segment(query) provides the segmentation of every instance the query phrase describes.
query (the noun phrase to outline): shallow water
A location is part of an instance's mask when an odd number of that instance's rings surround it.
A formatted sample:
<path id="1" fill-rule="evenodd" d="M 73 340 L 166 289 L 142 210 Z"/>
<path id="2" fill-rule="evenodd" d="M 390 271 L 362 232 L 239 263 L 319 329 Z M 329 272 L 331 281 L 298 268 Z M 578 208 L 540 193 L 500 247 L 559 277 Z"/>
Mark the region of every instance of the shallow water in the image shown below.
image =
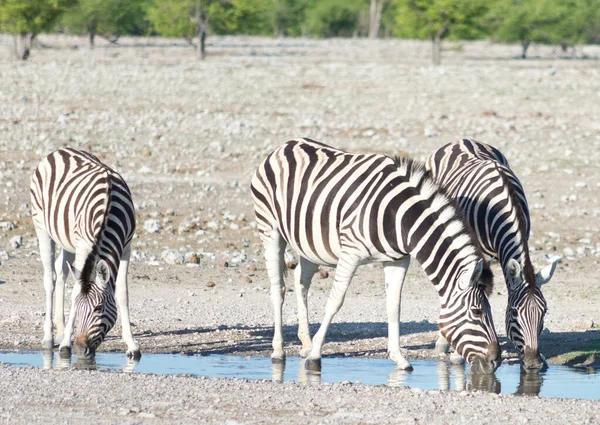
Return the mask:
<path id="1" fill-rule="evenodd" d="M 587 368 L 571 368 L 551 365 L 546 371 L 536 374 L 521 374 L 519 364 L 508 365 L 504 364 L 493 375 L 472 375 L 467 366 L 450 364 L 446 361 L 424 360 L 412 360 L 414 371 L 410 372 L 395 370 L 393 362 L 385 359 L 343 358 L 322 358 L 322 374 L 305 372 L 302 359 L 289 357 L 284 365 L 272 365 L 269 357 L 251 357 L 219 355 L 144 354 L 140 362 L 128 361 L 122 353 L 98 353 L 94 362 L 63 360 L 55 352 L 29 351 L 24 352 L 0 352 L 0 362 L 19 367 L 30 366 L 42 368 L 76 368 L 175 375 L 184 374 L 209 377 L 226 378 L 259 379 L 282 381 L 294 380 L 301 383 L 309 384 L 325 382 L 333 383 L 346 381 L 373 385 L 408 386 L 422 389 L 461 390 L 479 390 L 505 394 L 524 394 L 548 397 L 578 398 L 600 400 L 600 370 Z"/>

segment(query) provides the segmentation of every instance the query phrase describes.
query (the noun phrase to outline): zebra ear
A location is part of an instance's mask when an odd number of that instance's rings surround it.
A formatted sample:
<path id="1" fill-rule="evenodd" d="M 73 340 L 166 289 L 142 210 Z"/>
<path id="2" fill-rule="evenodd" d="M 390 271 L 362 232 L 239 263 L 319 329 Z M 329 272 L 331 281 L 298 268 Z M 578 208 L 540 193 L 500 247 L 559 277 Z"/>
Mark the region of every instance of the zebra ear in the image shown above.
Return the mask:
<path id="1" fill-rule="evenodd" d="M 479 282 L 483 269 L 483 260 L 480 259 L 478 262 L 468 268 L 459 278 L 458 285 L 460 289 L 465 290 L 471 286 L 478 286 Z"/>
<path id="2" fill-rule="evenodd" d="M 66 262 L 68 268 L 70 272 L 73 276 L 76 281 L 78 281 L 80 278 L 81 272 L 78 270 L 68 262 Z"/>
<path id="3" fill-rule="evenodd" d="M 507 282 L 511 287 L 516 286 L 522 283 L 523 279 L 521 275 L 522 270 L 521 266 L 518 261 L 514 259 L 510 259 L 505 269 L 505 274 Z"/>
<path id="4" fill-rule="evenodd" d="M 96 266 L 96 283 L 102 288 L 104 288 L 108 282 L 110 277 L 110 274 L 109 269 L 107 263 L 103 260 L 99 260 Z"/>
<path id="5" fill-rule="evenodd" d="M 536 284 L 539 287 L 549 282 L 553 275 L 555 271 L 557 263 L 557 260 L 549 265 L 540 270 L 535 276 Z"/>

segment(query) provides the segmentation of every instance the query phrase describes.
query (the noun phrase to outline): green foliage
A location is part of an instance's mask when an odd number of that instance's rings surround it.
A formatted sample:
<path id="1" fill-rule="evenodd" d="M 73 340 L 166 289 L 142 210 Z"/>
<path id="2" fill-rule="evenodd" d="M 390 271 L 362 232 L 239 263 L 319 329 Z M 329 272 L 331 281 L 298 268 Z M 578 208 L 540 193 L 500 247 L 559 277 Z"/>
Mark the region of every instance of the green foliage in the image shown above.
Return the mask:
<path id="1" fill-rule="evenodd" d="M 486 33 L 480 21 L 487 8 L 485 0 L 392 0 L 395 12 L 395 23 L 394 34 L 401 37 L 421 39 L 447 38 L 458 39 L 472 39 L 480 37 Z"/>
<path id="2" fill-rule="evenodd" d="M 62 19 L 63 26 L 70 31 L 77 34 L 87 33 L 92 34 L 99 34 L 107 36 L 118 36 L 123 34 L 138 35 L 146 33 L 148 27 L 145 16 L 148 0 L 78 0 L 77 4 L 67 10 Z"/>
<path id="3" fill-rule="evenodd" d="M 560 3 L 564 5 L 565 15 L 561 17 L 554 29 L 556 33 L 556 39 L 569 44 L 584 43 L 596 43 L 600 42 L 600 0 L 561 0 Z"/>
<path id="4" fill-rule="evenodd" d="M 55 24 L 60 15 L 74 2 L 71 0 L 0 0 L 0 31 L 16 34 L 30 34 L 35 35 L 53 30 Z"/>
<path id="5" fill-rule="evenodd" d="M 368 2 L 361 0 L 320 0 L 313 7 L 307 10 L 306 19 L 307 28 L 312 35 L 322 37 L 348 37 L 357 34 L 365 34 L 368 30 L 368 23 L 365 23 L 364 16 L 368 16 Z"/>
<path id="6" fill-rule="evenodd" d="M 265 34 L 271 32 L 272 24 L 273 19 L 271 15 L 272 11 L 272 0 L 231 0 L 227 1 L 213 2 L 208 9 L 208 14 L 210 21 L 210 29 L 217 34 L 239 34 L 256 35 Z"/>
<path id="7" fill-rule="evenodd" d="M 524 44 L 529 42 L 548 43 L 554 43 L 560 41 L 561 36 L 556 30 L 561 21 L 569 12 L 565 1 L 547 0 L 497 0 L 492 3 L 487 19 L 494 36 L 497 40 L 507 42 L 520 42 Z"/>
<path id="8" fill-rule="evenodd" d="M 196 24 L 192 18 L 195 14 L 196 6 L 196 0 L 155 0 L 147 10 L 147 18 L 155 31 L 160 35 L 167 37 L 179 37 L 191 40 L 196 33 Z"/>
<path id="9" fill-rule="evenodd" d="M 308 8 L 314 7 L 316 0 L 274 0 L 275 6 L 273 12 L 274 27 L 276 35 L 280 35 L 299 36 L 304 35 L 306 12 Z"/>

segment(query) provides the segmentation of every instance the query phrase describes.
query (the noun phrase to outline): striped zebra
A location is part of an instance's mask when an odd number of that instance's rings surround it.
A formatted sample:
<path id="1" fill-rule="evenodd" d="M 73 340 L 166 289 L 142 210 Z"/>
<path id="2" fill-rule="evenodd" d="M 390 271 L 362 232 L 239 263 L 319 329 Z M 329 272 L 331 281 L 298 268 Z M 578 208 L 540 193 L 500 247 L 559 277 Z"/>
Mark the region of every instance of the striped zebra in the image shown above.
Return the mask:
<path id="1" fill-rule="evenodd" d="M 543 321 L 547 306 L 540 287 L 549 281 L 555 271 L 556 263 L 549 265 L 536 274 L 529 257 L 528 239 L 530 232 L 530 220 L 527 202 L 523 188 L 503 154 L 492 146 L 476 141 L 464 139 L 444 145 L 428 158 L 426 165 L 439 185 L 455 200 L 471 226 L 486 257 L 499 259 L 508 289 L 508 306 L 506 310 L 506 334 L 514 344 L 525 370 L 539 370 L 545 365 L 539 351 L 538 337 L 543 328 Z M 446 345 L 441 337 L 437 344 L 439 350 L 445 350 Z"/>
<path id="2" fill-rule="evenodd" d="M 439 329 L 476 372 L 491 373 L 499 366 L 499 348 L 487 297 L 492 288 L 492 276 L 477 245 L 466 230 L 460 215 L 448 198 L 441 194 L 420 163 L 407 159 L 397 159 L 375 154 L 365 155 L 351 154 L 308 139 L 291 140 L 275 150 L 261 163 L 253 177 L 251 187 L 258 228 L 265 250 L 266 266 L 271 283 L 271 294 L 274 310 L 273 362 L 284 361 L 282 322 L 282 306 L 284 298 L 284 252 L 287 242 L 300 256 L 295 272 L 295 285 L 298 302 L 299 336 L 302 343 L 302 355 L 307 357 L 305 367 L 310 370 L 321 370 L 321 351 L 329 325 L 341 306 L 351 279 L 360 264 L 382 262 L 385 275 L 388 323 L 388 356 L 402 369 L 411 369 L 411 364 L 401 355 L 399 340 L 399 320 L 401 291 L 411 255 L 416 258 L 438 291 L 441 305 Z M 311 279 L 319 265 L 337 266 L 333 285 L 327 303 L 323 322 L 311 342 L 308 322 L 307 297 Z"/>
<path id="3" fill-rule="evenodd" d="M 43 159 L 33 174 L 30 188 L 33 220 L 40 247 L 40 254 L 44 271 L 44 284 L 46 295 L 46 312 L 44 330 L 43 348 L 50 349 L 54 347 L 52 320 L 53 308 L 57 337 L 61 340 L 59 350 L 62 356 L 70 355 L 73 330 L 77 318 L 77 331 L 74 343 L 76 354 L 87 358 L 91 358 L 117 320 L 117 305 L 122 318 L 123 338 L 128 347 L 127 356 L 137 360 L 141 356 L 138 344 L 133 339 L 129 315 L 127 274 L 130 254 L 130 243 L 135 227 L 135 213 L 129 189 L 123 178 L 93 155 L 83 151 L 67 148 L 55 151 Z M 64 287 L 70 269 L 75 279 L 70 312 L 66 327 L 64 323 Z M 61 247 L 55 263 L 55 246 Z M 53 295 L 56 290 L 56 303 L 53 305 Z"/>

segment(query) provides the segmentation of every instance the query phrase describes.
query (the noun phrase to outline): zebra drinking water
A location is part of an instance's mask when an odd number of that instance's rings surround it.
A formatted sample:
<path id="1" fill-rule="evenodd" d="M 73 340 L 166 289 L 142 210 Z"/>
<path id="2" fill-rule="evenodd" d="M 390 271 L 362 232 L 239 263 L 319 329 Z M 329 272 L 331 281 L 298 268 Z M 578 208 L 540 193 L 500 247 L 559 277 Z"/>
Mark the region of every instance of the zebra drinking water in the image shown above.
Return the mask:
<path id="1" fill-rule="evenodd" d="M 484 253 L 489 257 L 498 259 L 503 271 L 508 290 L 508 306 L 506 312 L 506 330 L 508 338 L 512 341 L 526 370 L 540 370 L 544 363 L 539 351 L 538 337 L 543 328 L 543 320 L 548 307 L 541 291 L 541 286 L 549 281 L 555 271 L 556 263 L 549 265 L 536 274 L 530 260 L 528 242 L 530 231 L 530 220 L 527 202 L 523 188 L 503 154 L 492 146 L 476 141 L 464 139 L 444 145 L 429 157 L 426 164 L 436 181 L 456 202 L 474 231 Z M 444 351 L 448 345 L 441 336 L 437 344 L 438 351 Z"/>
<path id="2" fill-rule="evenodd" d="M 123 178 L 93 155 L 82 151 L 68 148 L 55 151 L 43 159 L 33 174 L 30 188 L 33 220 L 40 247 L 40 254 L 44 272 L 44 284 L 46 295 L 46 312 L 44 330 L 43 348 L 52 349 L 54 345 L 52 315 L 54 308 L 54 322 L 60 342 L 60 353 L 64 356 L 70 355 L 72 335 L 77 318 L 77 331 L 75 339 L 75 350 L 78 355 L 88 358 L 93 356 L 96 350 L 117 320 L 117 305 L 122 318 L 123 338 L 128 347 L 127 356 L 137 360 L 141 356 L 138 344 L 133 339 L 129 315 L 127 274 L 130 254 L 130 244 L 135 228 L 135 213 L 129 189 Z M 70 269 L 75 279 L 71 307 L 66 327 L 64 323 L 64 287 Z M 55 248 L 57 244 L 61 250 L 55 264 Z M 56 289 L 56 301 L 54 306 L 53 295 Z"/>
<path id="3" fill-rule="evenodd" d="M 306 368 L 314 370 L 321 370 L 321 351 L 329 325 L 342 304 L 351 279 L 359 265 L 375 262 L 383 263 L 386 287 L 388 326 L 388 356 L 401 368 L 410 370 L 411 364 L 401 355 L 399 339 L 400 294 L 411 256 L 417 259 L 439 294 L 441 306 L 439 326 L 441 332 L 470 364 L 475 372 L 491 373 L 498 367 L 500 354 L 487 297 L 492 288 L 492 276 L 477 245 L 466 230 L 459 213 L 447 197 L 441 194 L 422 164 L 408 159 L 395 159 L 378 154 L 365 155 L 351 154 L 308 139 L 291 140 L 275 150 L 260 164 L 253 177 L 251 185 L 258 228 L 265 250 L 266 265 L 270 281 L 275 320 L 272 358 L 274 362 L 284 360 L 282 321 L 282 307 L 285 291 L 283 280 L 286 242 L 301 256 L 295 274 L 299 322 L 298 335 L 302 343 L 302 354 L 307 355 Z M 311 342 L 308 324 L 307 295 L 311 280 L 319 265 L 338 266 L 322 324 Z"/>

